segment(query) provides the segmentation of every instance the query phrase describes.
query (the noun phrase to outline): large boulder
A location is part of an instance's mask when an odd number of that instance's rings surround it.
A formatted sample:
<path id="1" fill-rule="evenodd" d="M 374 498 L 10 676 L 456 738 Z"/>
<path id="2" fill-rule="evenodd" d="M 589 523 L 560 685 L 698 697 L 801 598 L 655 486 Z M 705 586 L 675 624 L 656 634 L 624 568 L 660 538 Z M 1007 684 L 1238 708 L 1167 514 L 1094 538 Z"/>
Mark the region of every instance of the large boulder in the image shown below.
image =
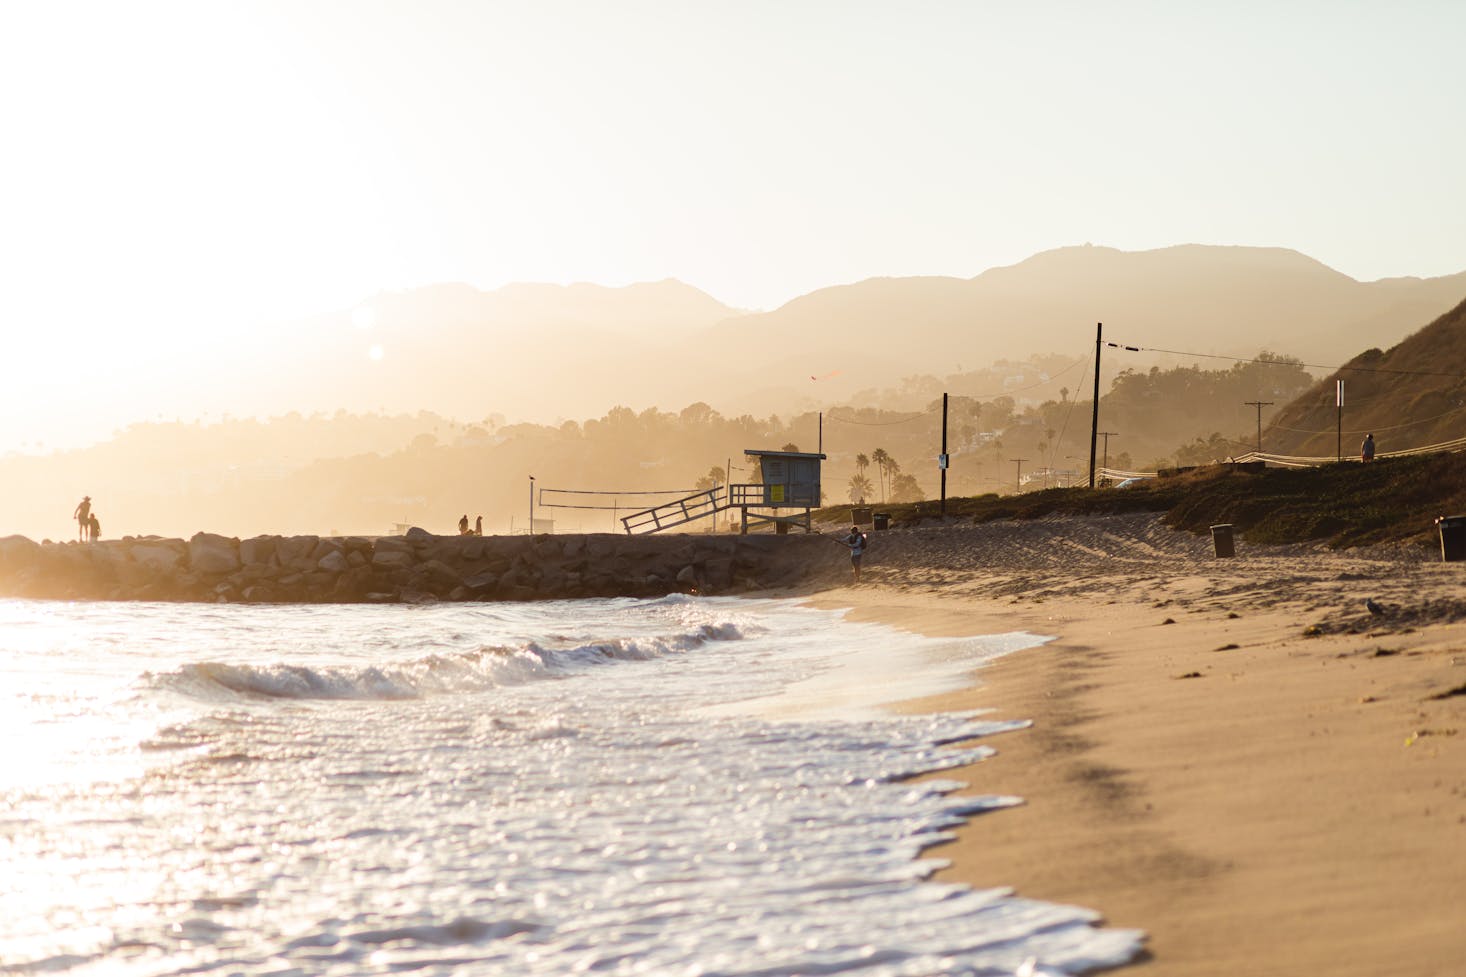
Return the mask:
<path id="1" fill-rule="evenodd" d="M 415 565 L 417 561 L 415 555 L 408 550 L 392 548 L 383 548 L 380 540 L 372 559 L 372 566 L 376 568 L 407 568 Z"/>
<path id="2" fill-rule="evenodd" d="M 461 575 L 450 566 L 441 560 L 433 559 L 424 563 L 421 568 L 427 578 L 437 587 L 449 587 L 456 586 L 462 583 Z"/>
<path id="3" fill-rule="evenodd" d="M 36 565 L 40 559 L 41 549 L 40 545 L 23 536 L 13 535 L 0 539 L 0 580 L 9 584 L 5 593 L 13 593 L 17 583 L 34 575 Z"/>
<path id="4" fill-rule="evenodd" d="M 144 542 L 133 542 L 129 548 L 129 555 L 134 562 L 153 571 L 170 571 L 178 567 L 188 553 L 188 547 L 180 540 L 155 539 Z"/>
<path id="5" fill-rule="evenodd" d="M 320 540 L 316 535 L 283 537 L 277 544 L 277 555 L 280 565 L 304 572 L 315 568 L 317 557 L 312 556 Z"/>
<path id="6" fill-rule="evenodd" d="M 279 536 L 263 536 L 241 540 L 239 548 L 240 561 L 247 566 L 252 565 L 268 566 L 277 565 L 277 547 L 280 540 Z"/>
<path id="7" fill-rule="evenodd" d="M 350 562 L 340 549 L 332 549 L 318 560 L 317 567 L 322 571 L 333 574 L 339 574 L 350 568 Z"/>
<path id="8" fill-rule="evenodd" d="M 466 577 L 462 582 L 463 587 L 468 591 L 474 594 L 480 594 L 494 588 L 498 581 L 497 575 L 491 572 L 485 571 Z"/>
<path id="9" fill-rule="evenodd" d="M 376 539 L 372 553 L 391 552 L 398 552 L 411 553 L 415 552 L 413 546 L 403 536 L 387 536 Z"/>
<path id="10" fill-rule="evenodd" d="M 734 580 L 734 561 L 730 556 L 709 558 L 704 565 L 705 585 L 718 590 L 726 590 L 732 587 Z"/>
<path id="11" fill-rule="evenodd" d="M 340 542 L 335 539 L 326 538 L 318 540 L 311 553 L 311 560 L 317 564 L 327 555 L 334 552 L 342 552 L 343 548 Z"/>
<path id="12" fill-rule="evenodd" d="M 208 575 L 227 574 L 239 569 L 241 565 L 236 540 L 215 534 L 205 533 L 198 533 L 189 540 L 188 549 L 190 565 L 195 572 Z"/>

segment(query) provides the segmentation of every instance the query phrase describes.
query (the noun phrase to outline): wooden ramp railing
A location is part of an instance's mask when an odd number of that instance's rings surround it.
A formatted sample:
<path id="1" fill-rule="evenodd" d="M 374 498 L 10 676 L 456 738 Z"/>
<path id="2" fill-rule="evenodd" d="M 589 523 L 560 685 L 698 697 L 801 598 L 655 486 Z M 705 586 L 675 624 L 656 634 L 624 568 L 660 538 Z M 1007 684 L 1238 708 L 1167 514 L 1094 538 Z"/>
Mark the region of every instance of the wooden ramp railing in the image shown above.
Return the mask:
<path id="1" fill-rule="evenodd" d="M 720 488 L 712 488 L 620 518 L 627 534 L 645 533 L 650 534 L 710 516 L 729 507 L 727 503 L 719 500 Z"/>

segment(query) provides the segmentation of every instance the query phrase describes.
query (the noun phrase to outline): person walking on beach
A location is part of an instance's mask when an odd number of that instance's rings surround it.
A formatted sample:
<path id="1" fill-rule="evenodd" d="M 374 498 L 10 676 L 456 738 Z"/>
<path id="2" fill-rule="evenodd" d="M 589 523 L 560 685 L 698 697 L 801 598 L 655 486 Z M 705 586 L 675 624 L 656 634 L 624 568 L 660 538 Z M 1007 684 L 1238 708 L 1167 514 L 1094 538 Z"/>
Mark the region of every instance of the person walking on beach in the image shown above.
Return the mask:
<path id="1" fill-rule="evenodd" d="M 1374 438 L 1372 433 L 1368 433 L 1363 442 L 1361 448 L 1361 462 L 1368 463 L 1373 461 L 1375 456 L 1375 445 Z"/>
<path id="2" fill-rule="evenodd" d="M 78 522 L 79 528 L 79 541 L 86 542 L 90 526 L 89 519 L 91 507 L 90 496 L 84 496 L 83 500 L 78 504 L 74 511 L 73 516 Z"/>
<path id="3" fill-rule="evenodd" d="M 850 548 L 853 579 L 853 583 L 857 584 L 860 582 L 862 558 L 867 541 L 867 537 L 857 526 L 853 525 L 848 536 L 844 537 L 840 541 Z"/>
<path id="4" fill-rule="evenodd" d="M 458 525 L 460 535 L 469 535 L 469 523 L 466 513 L 461 516 Z"/>
<path id="5" fill-rule="evenodd" d="M 98 541 L 100 536 L 100 526 L 99 519 L 94 511 L 88 515 L 88 530 L 91 543 Z"/>

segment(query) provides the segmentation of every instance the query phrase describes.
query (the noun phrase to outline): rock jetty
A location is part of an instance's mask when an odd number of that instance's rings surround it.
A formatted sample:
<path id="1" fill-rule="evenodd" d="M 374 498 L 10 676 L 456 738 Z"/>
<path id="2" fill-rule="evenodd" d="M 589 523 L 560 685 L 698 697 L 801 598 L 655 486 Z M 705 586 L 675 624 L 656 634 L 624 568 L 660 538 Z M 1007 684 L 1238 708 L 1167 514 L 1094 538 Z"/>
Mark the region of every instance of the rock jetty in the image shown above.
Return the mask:
<path id="1" fill-rule="evenodd" d="M 0 596 L 57 599 L 235 602 L 401 602 L 507 600 L 626 596 L 659 596 L 674 592 L 726 594 L 836 582 L 849 572 L 841 549 L 818 535 L 719 536 L 623 536 L 619 535 L 439 536 L 414 528 L 403 536 L 365 537 L 267 536 L 242 539 L 201 532 L 188 540 L 144 536 L 91 543 L 35 542 L 23 536 L 0 537 Z"/>

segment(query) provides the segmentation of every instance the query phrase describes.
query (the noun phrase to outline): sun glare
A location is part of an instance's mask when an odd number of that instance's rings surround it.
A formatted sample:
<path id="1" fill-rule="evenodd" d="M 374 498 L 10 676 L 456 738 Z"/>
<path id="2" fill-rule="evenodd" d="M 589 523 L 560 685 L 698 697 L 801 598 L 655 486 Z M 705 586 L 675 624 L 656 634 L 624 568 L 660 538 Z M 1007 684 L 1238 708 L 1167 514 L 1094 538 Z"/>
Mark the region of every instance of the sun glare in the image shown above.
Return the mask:
<path id="1" fill-rule="evenodd" d="M 382 346 L 374 344 L 369 348 L 368 353 L 369 358 L 374 361 L 379 361 L 383 359 L 384 351 Z"/>

